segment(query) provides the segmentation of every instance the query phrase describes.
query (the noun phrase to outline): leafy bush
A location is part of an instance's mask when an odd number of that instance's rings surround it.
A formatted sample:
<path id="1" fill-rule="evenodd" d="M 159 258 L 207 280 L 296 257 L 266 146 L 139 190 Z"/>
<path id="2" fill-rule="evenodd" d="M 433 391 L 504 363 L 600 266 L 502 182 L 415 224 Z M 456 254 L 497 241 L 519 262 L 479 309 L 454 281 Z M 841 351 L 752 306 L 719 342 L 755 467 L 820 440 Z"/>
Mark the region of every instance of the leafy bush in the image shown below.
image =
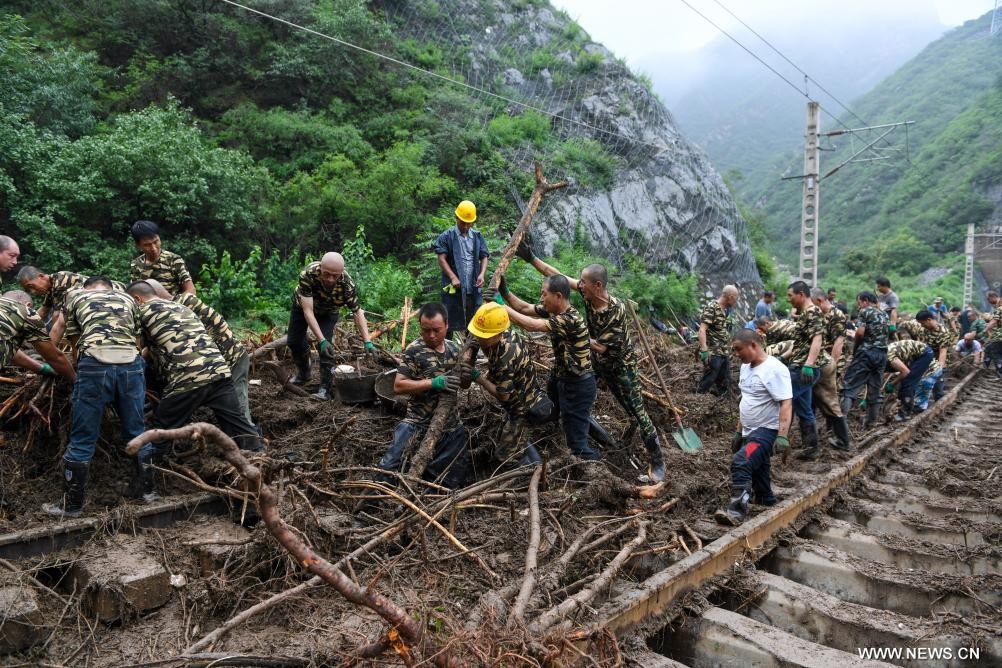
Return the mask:
<path id="1" fill-rule="evenodd" d="M 556 149 L 552 159 L 554 166 L 576 179 L 582 186 L 596 188 L 608 188 L 613 183 L 618 165 L 618 159 L 606 150 L 599 142 L 591 139 L 572 138 L 564 141 Z"/>
<path id="2" fill-rule="evenodd" d="M 583 49 L 579 51 L 575 62 L 575 66 L 579 74 L 590 74 L 597 71 L 604 61 L 604 57 L 601 53 L 595 52 L 590 52 Z"/>
<path id="3" fill-rule="evenodd" d="M 491 120 L 488 126 L 488 134 L 495 145 L 506 147 L 513 147 L 521 145 L 527 142 L 539 146 L 545 145 L 550 136 L 550 119 L 542 114 L 532 110 L 528 110 L 514 116 L 500 115 Z"/>

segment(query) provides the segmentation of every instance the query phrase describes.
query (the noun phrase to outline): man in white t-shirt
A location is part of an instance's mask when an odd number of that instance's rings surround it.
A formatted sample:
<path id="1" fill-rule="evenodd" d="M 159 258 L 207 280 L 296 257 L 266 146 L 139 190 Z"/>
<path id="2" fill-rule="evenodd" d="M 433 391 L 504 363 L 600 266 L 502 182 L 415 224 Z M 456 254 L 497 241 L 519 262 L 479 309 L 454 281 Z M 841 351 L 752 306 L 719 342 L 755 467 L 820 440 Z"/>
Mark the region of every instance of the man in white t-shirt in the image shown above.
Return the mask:
<path id="1" fill-rule="evenodd" d="M 788 434 L 792 418 L 792 385 L 789 371 L 783 363 L 764 352 L 760 335 L 752 330 L 740 330 L 731 340 L 732 353 L 741 360 L 739 388 L 741 393 L 739 427 L 732 440 L 734 454 L 731 465 L 732 493 L 727 509 L 717 511 L 715 517 L 719 522 L 736 526 L 743 522 L 747 514 L 750 500 L 762 505 L 773 505 L 777 501 L 772 491 L 770 478 L 771 456 L 773 452 L 782 453 L 789 445 Z"/>
<path id="2" fill-rule="evenodd" d="M 977 366 L 982 363 L 983 349 L 981 343 L 975 337 L 975 332 L 968 332 L 956 343 L 955 350 L 960 354 L 963 359 L 973 355 L 973 363 Z"/>

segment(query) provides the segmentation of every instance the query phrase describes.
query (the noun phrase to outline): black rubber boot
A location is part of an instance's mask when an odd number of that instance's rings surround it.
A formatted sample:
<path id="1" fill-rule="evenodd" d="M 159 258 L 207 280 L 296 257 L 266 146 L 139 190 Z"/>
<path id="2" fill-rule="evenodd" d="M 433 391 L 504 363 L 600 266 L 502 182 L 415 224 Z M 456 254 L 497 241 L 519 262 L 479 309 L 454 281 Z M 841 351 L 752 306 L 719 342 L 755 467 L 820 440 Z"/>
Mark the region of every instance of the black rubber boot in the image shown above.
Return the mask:
<path id="1" fill-rule="evenodd" d="M 331 396 L 328 388 L 321 386 L 317 392 L 312 394 L 311 397 L 318 400 L 323 401 L 327 401 L 331 399 Z"/>
<path id="2" fill-rule="evenodd" d="M 141 499 L 143 495 L 143 469 L 138 456 L 133 458 L 133 474 L 123 495 L 129 499 Z"/>
<path id="3" fill-rule="evenodd" d="M 619 445 L 607 430 L 599 423 L 593 417 L 589 417 L 589 437 L 591 438 L 603 448 L 610 448 L 614 449 L 619 447 Z"/>
<path id="4" fill-rule="evenodd" d="M 879 423 L 880 413 L 882 404 L 879 402 L 868 402 L 867 407 L 867 414 L 864 426 L 867 429 L 875 428 Z"/>
<path id="5" fill-rule="evenodd" d="M 141 498 L 144 502 L 149 503 L 159 500 L 161 497 L 156 489 L 154 474 L 154 458 L 151 452 L 145 455 L 141 454 L 137 455 L 137 463 L 141 486 Z"/>
<path id="6" fill-rule="evenodd" d="M 311 378 L 311 364 L 308 356 L 305 362 L 296 361 L 297 368 L 297 372 L 289 382 L 294 385 L 305 385 L 309 383 Z"/>
<path id="7" fill-rule="evenodd" d="M 803 447 L 802 451 L 798 454 L 797 458 L 803 460 L 811 461 L 815 460 L 820 456 L 821 450 L 815 423 L 805 423 L 801 421 L 800 426 L 801 440 Z"/>
<path id="8" fill-rule="evenodd" d="M 539 466 L 542 462 L 542 457 L 536 448 L 531 444 L 527 445 L 523 454 L 515 465 L 517 467 L 534 467 Z"/>
<path id="9" fill-rule="evenodd" d="M 715 518 L 719 523 L 726 524 L 733 526 L 739 526 L 747 517 L 749 503 L 751 496 L 749 489 L 735 486 L 732 490 L 732 495 L 728 507 L 724 510 L 718 510 L 715 514 Z"/>
<path id="10" fill-rule="evenodd" d="M 84 502 L 86 485 L 89 473 L 89 462 L 72 462 L 64 461 L 63 474 L 63 499 L 62 504 L 43 504 L 42 510 L 50 515 L 62 518 L 75 518 L 81 515 Z"/>
<path id="11" fill-rule="evenodd" d="M 849 451 L 852 445 L 846 416 L 840 418 L 829 418 L 829 424 L 834 436 L 830 441 L 831 446 L 836 449 L 843 451 Z"/>
<path id="12" fill-rule="evenodd" d="M 895 417 L 895 422 L 901 422 L 910 418 L 913 411 L 913 407 L 914 399 L 910 397 L 909 398 L 900 400 L 900 404 L 898 412 Z"/>
<path id="13" fill-rule="evenodd" d="M 638 428 L 638 423 L 634 421 L 630 425 L 624 433 L 621 440 L 624 446 L 629 444 L 631 440 Z"/>
<path id="14" fill-rule="evenodd" d="M 650 457 L 650 466 L 648 474 L 649 482 L 656 483 L 663 481 L 665 476 L 665 466 L 659 436 L 656 434 L 644 441 Z"/>

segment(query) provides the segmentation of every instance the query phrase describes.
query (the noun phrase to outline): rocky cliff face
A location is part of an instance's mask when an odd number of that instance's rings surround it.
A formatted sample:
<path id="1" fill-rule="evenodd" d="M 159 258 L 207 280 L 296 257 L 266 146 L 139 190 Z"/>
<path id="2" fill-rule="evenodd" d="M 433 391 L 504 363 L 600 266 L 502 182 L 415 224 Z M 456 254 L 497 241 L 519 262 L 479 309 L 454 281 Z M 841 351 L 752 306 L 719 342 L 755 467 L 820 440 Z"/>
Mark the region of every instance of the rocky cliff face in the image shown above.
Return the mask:
<path id="1" fill-rule="evenodd" d="M 573 187 L 549 197 L 535 222 L 535 244 L 549 251 L 556 240 L 572 238 L 576 230 L 590 240 L 594 252 L 617 264 L 628 254 L 639 255 L 652 271 L 697 272 L 706 290 L 714 292 L 727 283 L 737 283 L 747 301 L 762 287 L 743 222 L 722 180 L 705 155 L 681 135 L 668 110 L 646 85 L 601 45 L 595 43 L 568 17 L 545 2 L 530 0 L 440 0 L 438 7 L 448 18 L 448 38 L 469 55 L 464 77 L 472 84 L 557 115 L 550 128 L 562 138 L 594 139 L 615 161 L 615 176 L 602 185 L 574 183 L 573 168 L 562 174 L 543 156 L 545 171 L 550 179 L 568 176 Z M 538 150 L 513 151 L 512 159 L 529 167 Z M 524 108 L 509 104 L 508 114 L 524 113 Z"/>

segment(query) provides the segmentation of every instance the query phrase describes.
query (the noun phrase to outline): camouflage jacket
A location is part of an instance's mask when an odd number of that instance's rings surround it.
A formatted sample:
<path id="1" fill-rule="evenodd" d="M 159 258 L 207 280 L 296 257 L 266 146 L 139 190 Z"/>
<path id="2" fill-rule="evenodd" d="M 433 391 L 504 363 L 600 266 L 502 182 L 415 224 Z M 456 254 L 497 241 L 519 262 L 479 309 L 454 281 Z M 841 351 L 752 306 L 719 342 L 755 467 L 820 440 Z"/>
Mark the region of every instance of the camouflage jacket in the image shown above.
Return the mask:
<path id="1" fill-rule="evenodd" d="M 187 308 L 177 303 L 161 299 L 153 299 L 139 306 L 139 319 L 142 333 L 160 372 L 166 382 L 164 397 L 197 389 L 215 381 L 230 377 L 230 368 L 197 316 Z"/>
<path id="2" fill-rule="evenodd" d="M 440 353 L 426 346 L 422 339 L 418 338 L 405 349 L 397 373 L 406 378 L 413 380 L 432 379 L 439 375 L 448 373 L 457 361 L 459 352 L 458 346 L 452 340 L 445 340 L 445 350 Z M 410 396 L 407 412 L 403 421 L 425 427 L 429 424 L 440 397 L 440 391 L 432 389 L 424 393 Z M 452 411 L 444 428 L 448 431 L 459 425 L 456 411 Z"/>
<path id="3" fill-rule="evenodd" d="M 23 345 L 40 341 L 46 341 L 50 340 L 44 324 L 36 312 L 31 308 L 19 302 L 4 298 L 0 298 L 0 366 L 6 366 Z"/>
<path id="4" fill-rule="evenodd" d="M 182 291 L 185 284 L 188 280 L 193 280 L 182 257 L 169 251 L 162 251 L 157 261 L 150 265 L 142 255 L 132 260 L 130 268 L 130 281 L 134 282 L 147 279 L 156 279 L 171 295 L 175 295 Z"/>
<path id="5" fill-rule="evenodd" d="M 795 336 L 796 324 L 793 320 L 778 320 L 771 323 L 765 335 L 765 341 L 767 345 L 774 345 L 784 341 L 793 340 Z"/>
<path id="6" fill-rule="evenodd" d="M 799 315 L 796 321 L 794 333 L 794 342 L 793 351 L 788 363 L 792 367 L 800 367 L 806 364 L 814 336 L 822 334 L 822 344 L 818 355 L 814 362 L 814 366 L 819 367 L 830 363 L 831 358 L 826 349 L 823 341 L 825 328 L 824 315 L 817 306 L 810 304 Z"/>
<path id="7" fill-rule="evenodd" d="M 513 416 L 520 417 L 526 414 L 528 410 L 538 403 L 543 395 L 537 383 L 531 355 L 525 339 L 512 329 L 508 329 L 502 335 L 498 345 L 493 348 L 484 350 L 488 364 L 488 377 L 496 386 L 498 392 L 510 396 L 504 404 L 505 409 Z"/>
<path id="8" fill-rule="evenodd" d="M 914 361 L 924 355 L 927 349 L 932 349 L 929 345 L 921 341 L 906 339 L 890 343 L 888 347 L 887 359 L 888 369 L 893 361 L 898 360 L 902 361 L 906 366 L 910 366 Z M 935 351 L 933 351 L 934 357 L 927 370 L 923 375 L 923 378 L 928 377 L 941 368 L 935 358 Z"/>
<path id="9" fill-rule="evenodd" d="M 897 323 L 897 331 L 900 332 L 907 333 L 912 340 L 923 340 L 925 330 L 921 324 L 915 319 L 904 320 Z"/>
<path id="10" fill-rule="evenodd" d="M 937 324 L 937 328 L 934 330 L 923 329 L 920 340 L 925 341 L 933 350 L 934 354 L 938 356 L 940 348 L 949 348 L 953 346 L 954 340 L 953 334 L 945 324 Z"/>
<path id="11" fill-rule="evenodd" d="M 128 295 L 123 292 L 108 290 L 73 290 L 66 299 L 65 312 L 66 327 L 65 334 L 67 338 L 78 336 L 76 347 L 81 358 L 93 348 L 115 347 L 136 349 L 137 340 L 140 334 L 138 320 L 138 304 Z"/>
<path id="12" fill-rule="evenodd" d="M 707 303 L 703 308 L 700 315 L 700 324 L 706 324 L 706 340 L 707 348 L 712 356 L 728 356 L 730 352 L 730 331 L 727 315 L 717 299 Z"/>
<path id="13" fill-rule="evenodd" d="M 555 357 L 553 373 L 559 378 L 573 379 L 582 377 L 592 372 L 590 338 L 587 325 L 575 308 L 569 307 L 561 314 L 549 314 L 542 305 L 537 304 L 534 309 L 537 315 L 548 319 L 548 330 Z"/>
<path id="14" fill-rule="evenodd" d="M 989 334 L 989 338 L 991 342 L 997 342 L 1002 341 L 1002 302 L 1000 302 L 994 309 L 990 320 L 995 322 L 995 325 Z"/>
<path id="15" fill-rule="evenodd" d="M 857 327 L 865 327 L 862 341 L 854 348 L 855 353 L 873 349 L 886 350 L 888 346 L 888 327 L 889 319 L 887 314 L 874 306 L 870 305 L 860 311 L 856 319 Z"/>
<path id="16" fill-rule="evenodd" d="M 320 262 L 312 262 L 300 273 L 299 282 L 292 298 L 295 304 L 301 306 L 300 297 L 306 297 L 314 299 L 314 313 L 336 313 L 343 307 L 347 307 L 353 313 L 361 308 L 357 293 L 357 286 L 347 272 L 343 273 L 340 279 L 330 288 L 324 286 L 320 277 Z"/>
<path id="17" fill-rule="evenodd" d="M 846 338 L 848 315 L 833 306 L 826 315 L 824 313 L 824 331 L 823 348 L 831 355 L 833 352 L 835 341 L 840 337 Z M 840 373 L 845 368 L 849 354 L 848 341 L 844 339 L 842 350 L 837 365 L 837 369 Z"/>
<path id="18" fill-rule="evenodd" d="M 631 319 L 624 302 L 610 295 L 609 303 L 604 310 L 599 311 L 589 307 L 585 301 L 585 313 L 590 337 L 608 348 L 602 355 L 595 354 L 596 367 L 613 371 L 626 367 L 635 367 L 637 363 L 636 351 L 632 337 Z"/>
<path id="19" fill-rule="evenodd" d="M 186 307 L 197 316 L 231 368 L 247 354 L 246 350 L 241 343 L 237 340 L 225 319 L 214 309 L 205 303 L 196 296 L 189 293 L 180 293 L 174 296 L 173 301 Z"/>
<path id="20" fill-rule="evenodd" d="M 72 291 L 81 288 L 88 277 L 82 274 L 66 271 L 58 271 L 50 275 L 50 290 L 44 297 L 40 308 L 46 308 L 48 314 L 63 310 L 65 306 L 67 294 Z M 125 292 L 126 286 L 118 281 L 112 281 L 113 290 Z"/>

